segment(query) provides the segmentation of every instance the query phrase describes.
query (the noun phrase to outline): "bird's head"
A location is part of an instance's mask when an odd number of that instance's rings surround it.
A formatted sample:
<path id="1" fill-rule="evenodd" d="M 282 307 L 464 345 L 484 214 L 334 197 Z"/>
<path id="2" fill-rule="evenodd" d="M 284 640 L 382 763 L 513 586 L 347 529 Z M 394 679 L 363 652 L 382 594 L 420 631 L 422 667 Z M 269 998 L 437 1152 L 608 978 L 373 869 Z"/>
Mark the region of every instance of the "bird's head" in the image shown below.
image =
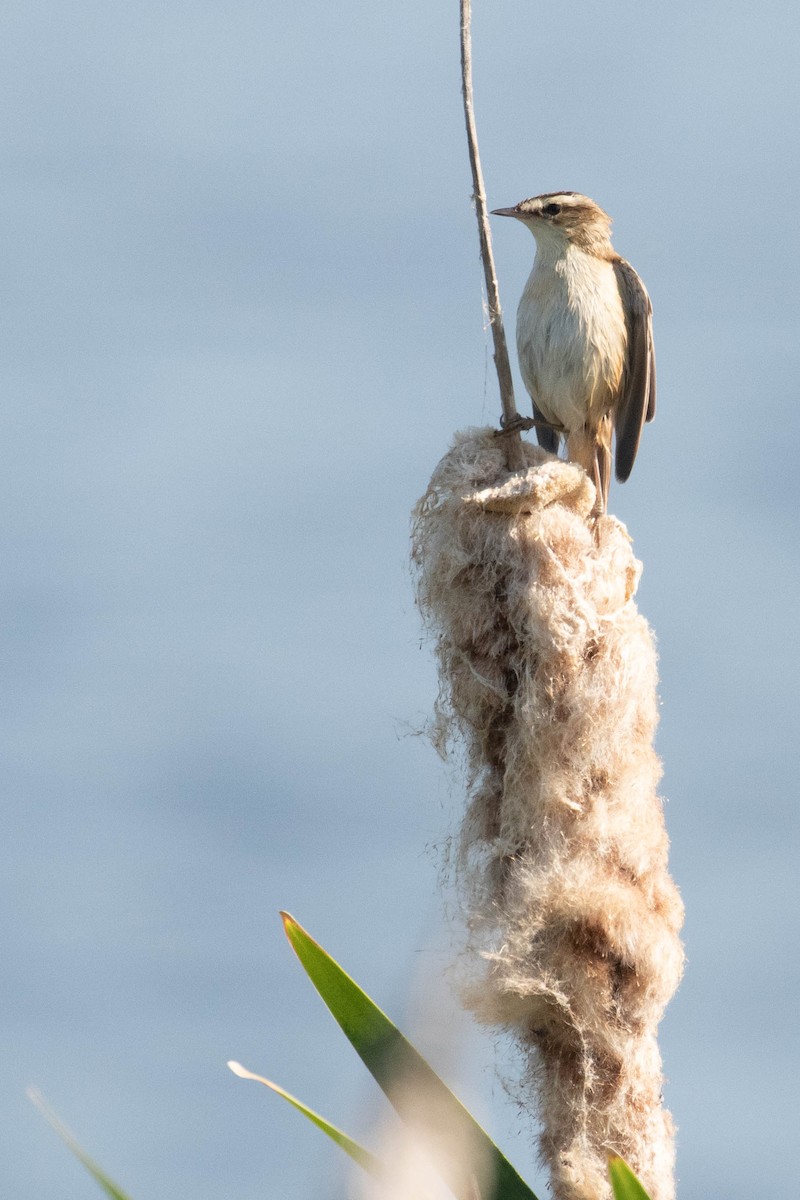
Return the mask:
<path id="1" fill-rule="evenodd" d="M 610 233 L 611 219 L 608 214 L 587 196 L 573 192 L 556 192 L 539 195 L 522 201 L 514 207 L 493 210 L 493 215 L 512 216 L 524 223 L 531 231 L 541 247 L 549 247 L 556 250 L 571 243 L 590 253 L 603 254 L 611 251 Z"/>

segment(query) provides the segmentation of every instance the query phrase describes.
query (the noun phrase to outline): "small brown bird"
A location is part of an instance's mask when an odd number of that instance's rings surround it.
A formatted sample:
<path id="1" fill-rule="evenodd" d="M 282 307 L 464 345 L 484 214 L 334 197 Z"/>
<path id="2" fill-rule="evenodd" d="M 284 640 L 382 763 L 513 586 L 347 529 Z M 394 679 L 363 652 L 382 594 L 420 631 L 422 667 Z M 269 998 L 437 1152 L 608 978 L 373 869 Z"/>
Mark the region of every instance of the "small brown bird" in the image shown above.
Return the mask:
<path id="1" fill-rule="evenodd" d="M 521 297 L 517 315 L 517 346 L 522 377 L 533 403 L 534 420 L 545 423 L 537 427 L 537 439 L 544 449 L 557 454 L 560 438 L 565 438 L 568 458 L 582 465 L 596 484 L 598 510 L 606 511 L 610 480 L 612 431 L 615 435 L 615 475 L 624 482 L 632 470 L 644 424 L 655 416 L 656 392 L 651 303 L 643 283 L 632 266 L 614 251 L 610 238 L 611 218 L 590 198 L 575 192 L 556 192 L 523 200 L 516 207 L 494 210 L 494 215 L 513 216 L 527 225 L 538 243 L 533 269 Z"/>

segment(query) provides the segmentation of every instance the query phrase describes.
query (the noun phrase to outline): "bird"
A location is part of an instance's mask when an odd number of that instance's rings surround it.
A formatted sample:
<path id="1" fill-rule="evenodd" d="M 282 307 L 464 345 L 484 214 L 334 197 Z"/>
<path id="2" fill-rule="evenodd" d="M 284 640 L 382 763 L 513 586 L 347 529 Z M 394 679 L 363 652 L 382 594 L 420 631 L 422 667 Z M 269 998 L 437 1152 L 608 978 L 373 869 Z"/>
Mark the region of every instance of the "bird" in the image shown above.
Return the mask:
<path id="1" fill-rule="evenodd" d="M 512 207 L 493 210 L 492 215 L 514 217 L 528 227 L 536 241 L 535 261 L 518 305 L 516 335 L 521 376 L 533 403 L 533 420 L 519 418 L 520 428 L 535 425 L 539 445 L 556 455 L 563 437 L 568 459 L 584 467 L 597 488 L 596 512 L 606 513 L 611 474 L 613 432 L 615 441 L 614 472 L 620 483 L 628 479 L 634 464 L 644 424 L 655 416 L 656 390 L 651 301 L 637 271 L 613 249 L 610 233 L 611 217 L 585 194 L 564 191 L 539 194 Z"/>

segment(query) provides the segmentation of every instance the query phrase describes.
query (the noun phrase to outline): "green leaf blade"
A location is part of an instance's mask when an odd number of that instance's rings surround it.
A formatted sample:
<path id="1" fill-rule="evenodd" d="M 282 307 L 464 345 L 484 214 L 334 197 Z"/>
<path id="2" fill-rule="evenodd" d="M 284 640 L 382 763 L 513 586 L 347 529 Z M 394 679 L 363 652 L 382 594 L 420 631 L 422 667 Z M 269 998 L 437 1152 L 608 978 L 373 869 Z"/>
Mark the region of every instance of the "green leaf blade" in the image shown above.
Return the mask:
<path id="1" fill-rule="evenodd" d="M 261 1083 L 281 1097 L 301 1113 L 313 1124 L 323 1132 L 363 1169 L 375 1178 L 385 1177 L 386 1169 L 378 1158 L 348 1135 L 279 1085 L 242 1067 L 239 1063 L 229 1061 L 228 1066 L 238 1077 L 252 1079 Z"/>
<path id="2" fill-rule="evenodd" d="M 479 1200 L 538 1200 L 533 1192 L 478 1123 L 388 1017 L 331 957 L 289 914 L 281 913 L 286 935 L 306 972 L 342 1030 L 401 1117 L 409 1121 L 418 1116 L 414 1096 L 415 1090 L 422 1092 L 452 1130 L 456 1129 L 488 1170 L 490 1181 Z M 475 1200 L 474 1184 L 458 1184 L 447 1178 L 460 1200 Z M 411 1089 L 397 1088 L 398 1079 L 411 1080 Z"/>
<path id="3" fill-rule="evenodd" d="M 615 1200 L 651 1200 L 645 1189 L 632 1170 L 622 1158 L 617 1156 L 611 1156 L 608 1161 L 608 1169 Z"/>
<path id="4" fill-rule="evenodd" d="M 129 1196 L 94 1162 L 78 1143 L 74 1136 L 48 1104 L 36 1088 L 28 1088 L 27 1095 L 62 1140 L 111 1200 L 130 1200 Z"/>

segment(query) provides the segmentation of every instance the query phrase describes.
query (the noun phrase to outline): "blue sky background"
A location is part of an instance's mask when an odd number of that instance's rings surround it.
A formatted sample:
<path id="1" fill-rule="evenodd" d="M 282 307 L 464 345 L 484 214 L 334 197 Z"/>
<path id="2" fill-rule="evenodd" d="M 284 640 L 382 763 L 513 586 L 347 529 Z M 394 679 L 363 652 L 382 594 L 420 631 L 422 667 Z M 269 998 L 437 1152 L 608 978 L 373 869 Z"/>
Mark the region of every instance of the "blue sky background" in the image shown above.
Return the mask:
<path id="1" fill-rule="evenodd" d="M 380 1101 L 283 944 L 276 910 L 291 909 L 394 1015 L 410 1022 L 439 993 L 446 1045 L 427 1022 L 420 1038 L 524 1173 L 539 1182 L 529 1130 L 495 1076 L 502 1053 L 453 1014 L 439 978 L 450 957 L 435 849 L 458 819 L 460 792 L 424 741 L 409 734 L 430 712 L 436 686 L 429 649 L 422 649 L 406 563 L 409 511 L 456 427 L 495 421 L 499 407 L 481 309 L 480 274 L 459 95 L 456 4 L 273 4 L 29 0 L 5 10 L 0 38 L 2 262 L 2 660 L 4 775 L 0 872 L 4 972 L 0 1097 L 2 1194 L 82 1200 L 93 1187 L 23 1097 L 36 1082 L 89 1149 L 136 1199 L 189 1195 L 195 1200 L 340 1200 L 346 1194 L 341 1159 L 294 1113 L 223 1067 L 234 1056 L 368 1138 Z M 798 471 L 798 17 L 785 3 L 551 5 L 498 0 L 475 11 L 476 104 L 491 206 L 560 187 L 588 192 L 615 216 L 615 245 L 642 273 L 655 303 L 660 408 L 629 483 L 611 494 L 646 566 L 639 599 L 660 640 L 663 712 L 659 737 L 674 873 L 686 899 L 688 972 L 662 1026 L 669 1104 L 679 1125 L 680 1200 L 737 1200 L 797 1194 L 798 1039 Z M 533 240 L 512 222 L 498 223 L 494 239 L 509 325 L 532 258 Z"/>

